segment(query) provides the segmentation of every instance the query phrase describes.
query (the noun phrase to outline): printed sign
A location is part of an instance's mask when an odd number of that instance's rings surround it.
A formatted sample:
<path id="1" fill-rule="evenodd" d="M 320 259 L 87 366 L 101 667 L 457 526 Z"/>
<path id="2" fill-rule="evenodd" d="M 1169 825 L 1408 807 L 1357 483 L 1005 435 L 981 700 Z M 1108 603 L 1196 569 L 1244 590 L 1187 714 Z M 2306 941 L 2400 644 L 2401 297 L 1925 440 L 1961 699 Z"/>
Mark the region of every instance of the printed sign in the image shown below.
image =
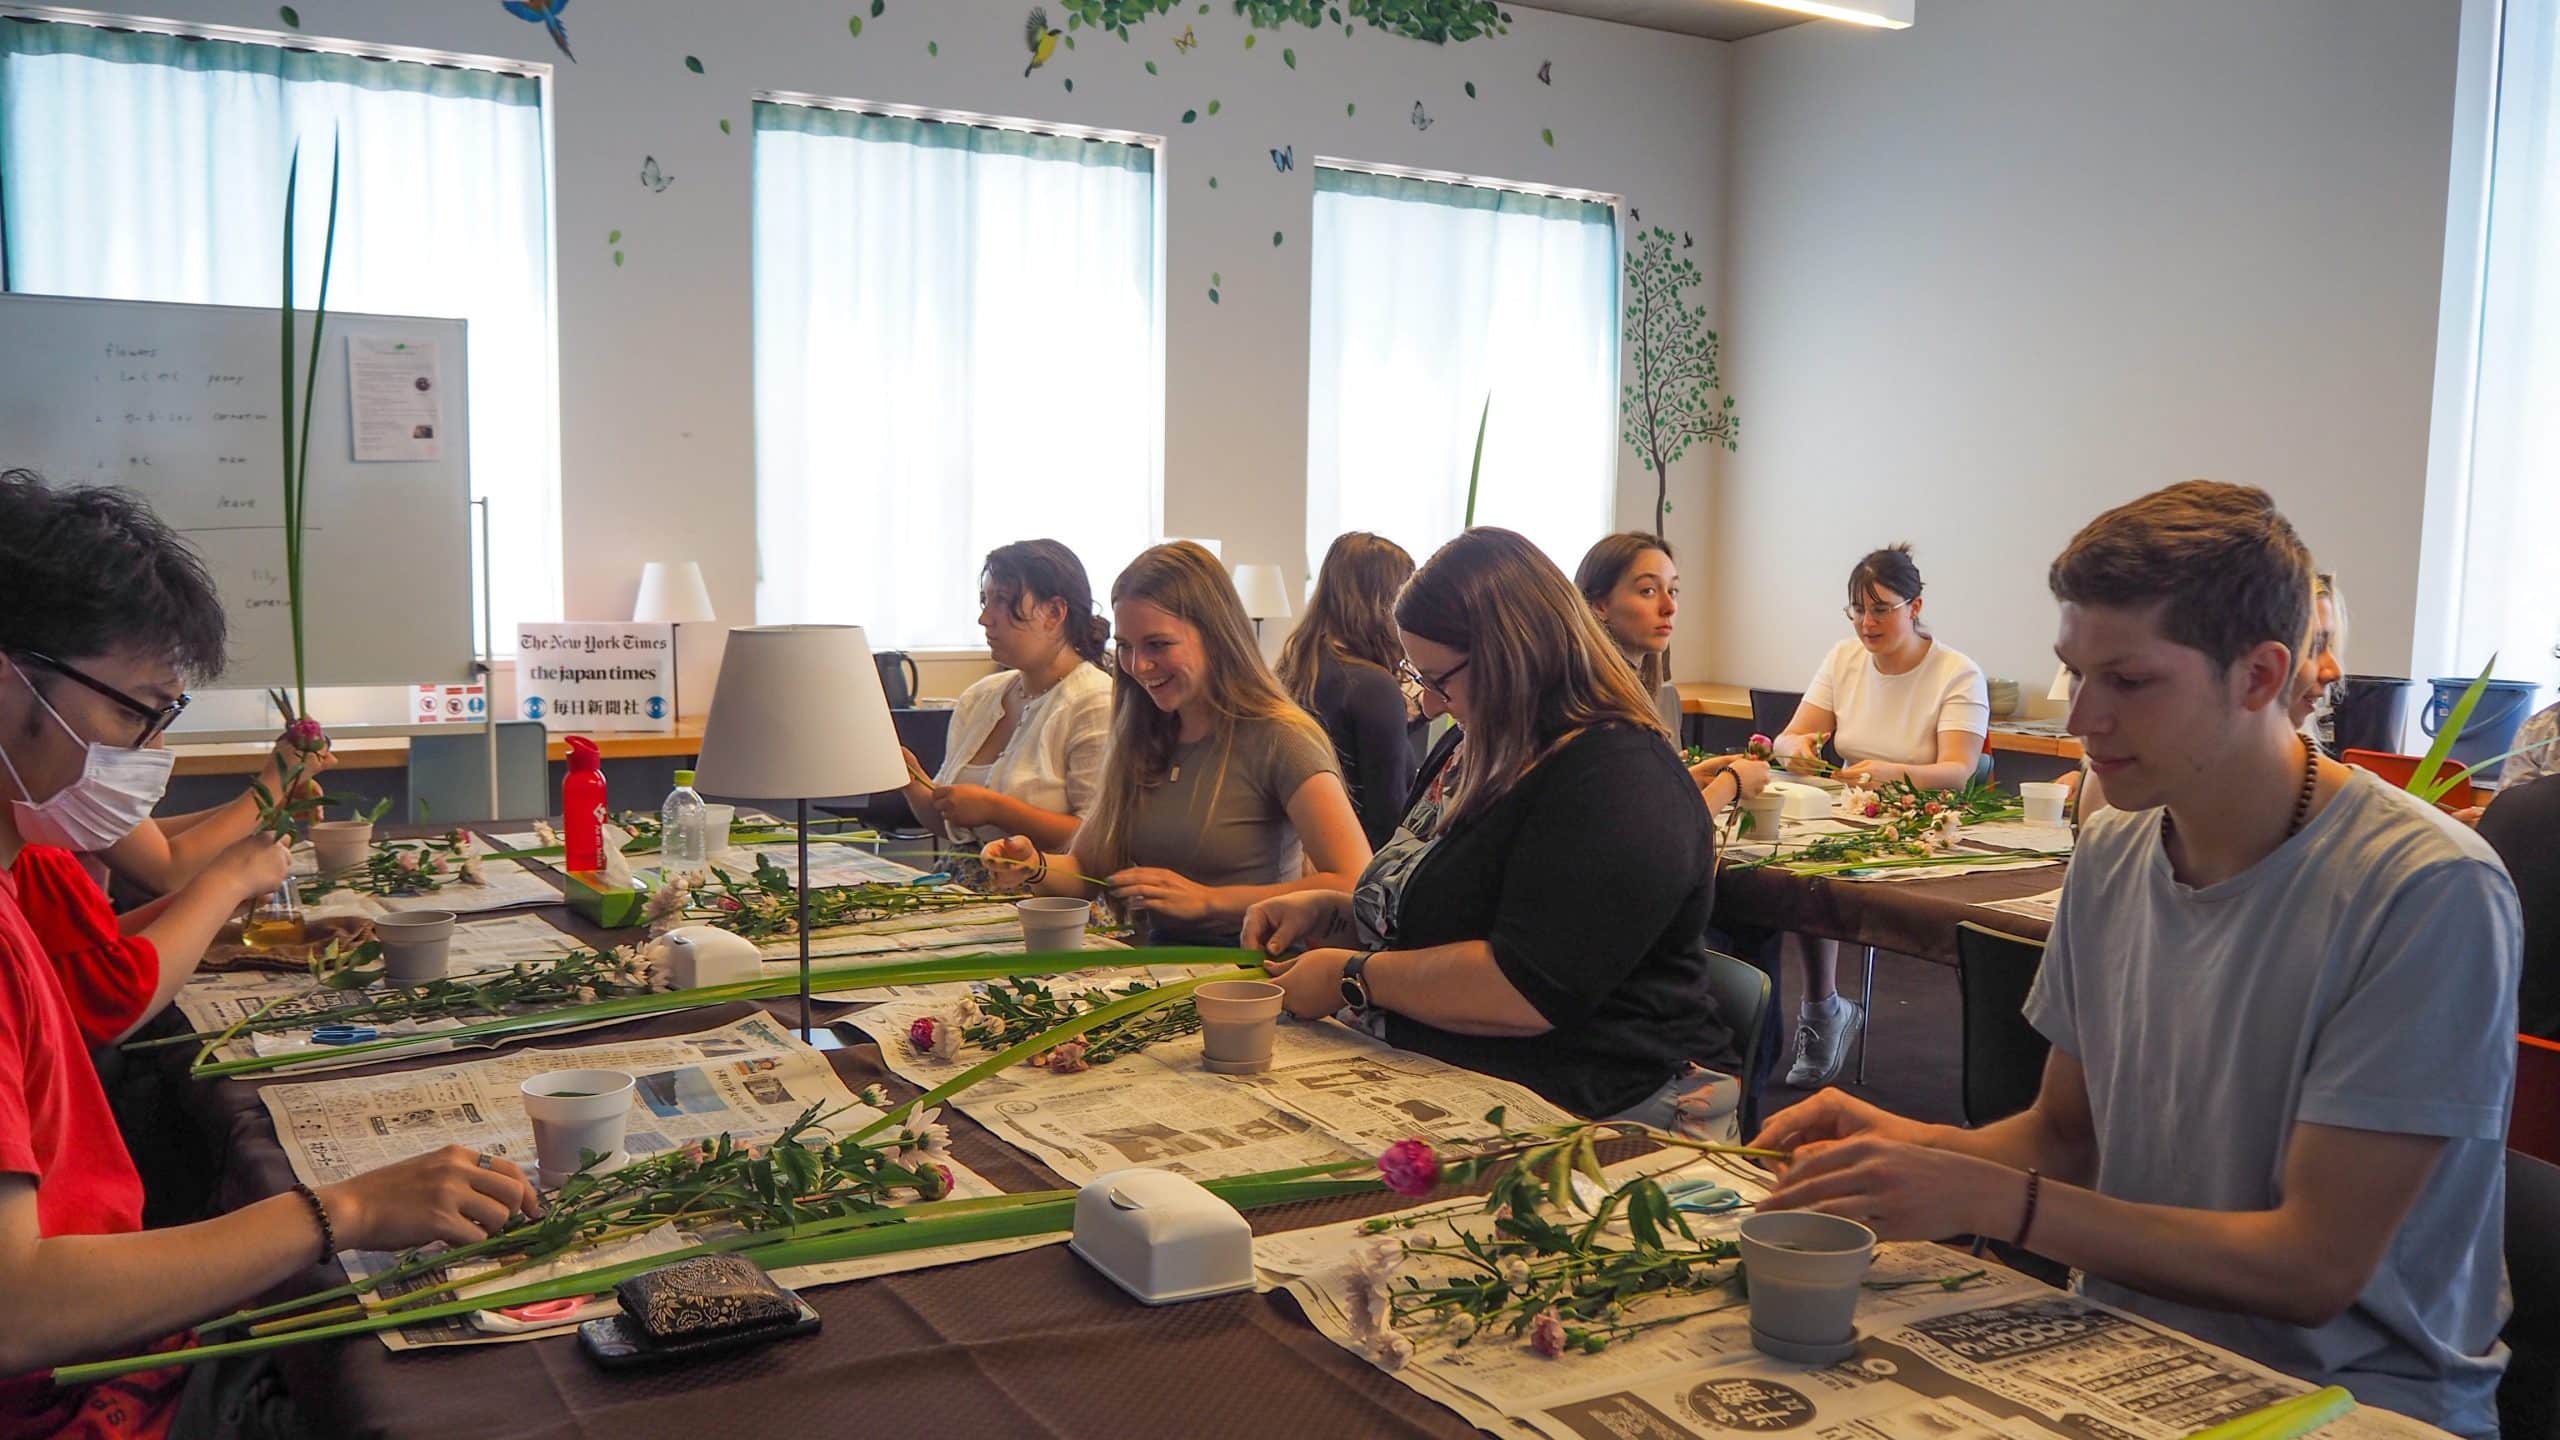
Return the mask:
<path id="1" fill-rule="evenodd" d="M 487 700 L 485 686 L 479 683 L 461 684 L 441 684 L 427 683 L 414 686 L 411 708 L 411 724 L 479 724 L 487 718 Z"/>
<path id="2" fill-rule="evenodd" d="M 527 623 L 518 628 L 517 715 L 557 731 L 673 732 L 674 726 L 672 651 L 672 625 L 663 623 L 607 622 Z"/>

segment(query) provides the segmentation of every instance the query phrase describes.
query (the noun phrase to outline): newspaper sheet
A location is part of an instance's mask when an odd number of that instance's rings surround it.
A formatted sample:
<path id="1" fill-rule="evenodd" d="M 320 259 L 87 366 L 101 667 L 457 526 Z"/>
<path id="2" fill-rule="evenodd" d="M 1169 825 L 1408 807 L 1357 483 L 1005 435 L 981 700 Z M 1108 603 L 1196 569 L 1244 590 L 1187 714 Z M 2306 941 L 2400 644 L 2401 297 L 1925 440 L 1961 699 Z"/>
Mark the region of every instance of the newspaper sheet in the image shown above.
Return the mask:
<path id="1" fill-rule="evenodd" d="M 530 1171 L 535 1160 L 532 1133 L 516 1087 L 535 1074 L 563 1068 L 615 1068 L 639 1077 L 626 1149 L 638 1157 L 727 1134 L 746 1144 L 769 1140 L 814 1102 L 845 1110 L 836 1127 L 855 1126 L 879 1112 L 858 1103 L 823 1058 L 767 1016 L 752 1016 L 694 1035 L 562 1049 L 532 1049 L 441 1068 L 266 1088 L 263 1097 L 297 1178 L 317 1187 L 439 1146 L 457 1144 L 514 1159 Z M 1049 1244 L 1052 1235 L 824 1264 L 777 1272 L 785 1286 L 817 1285 L 968 1260 Z M 676 1248 L 682 1240 L 662 1231 L 584 1253 L 560 1269 L 513 1273 L 495 1285 L 504 1288 Z M 494 1333 L 461 1319 L 382 1332 L 391 1349 L 529 1338 L 527 1333 Z M 365 1251 L 341 1257 L 350 1277 L 360 1279 L 387 1267 L 393 1256 Z M 997 1187 L 953 1161 L 956 1196 L 995 1196 Z M 575 1321 L 609 1312 L 590 1306 Z"/>
<path id="2" fill-rule="evenodd" d="M 1828 1440 L 2169 1440 L 2311 1388 L 2231 1354 L 1942 1245 L 1881 1245 L 1858 1309 L 1859 1347 L 1849 1359 L 1823 1369 L 1779 1361 L 1753 1348 L 1744 1291 L 1734 1285 L 1644 1306 L 1642 1318 L 1686 1314 L 1684 1320 L 1621 1339 L 1599 1354 L 1546 1359 L 1506 1336 L 1461 1347 L 1415 1335 L 1416 1355 L 1394 1378 L 1492 1433 L 1566 1440 L 1728 1440 L 1737 1435 L 1793 1431 Z M 1265 1288 L 1286 1288 L 1322 1332 L 1352 1350 L 1347 1260 L 1368 1238 L 1362 1221 L 1256 1239 L 1256 1264 Z M 2362 1409 L 2322 1433 L 2337 1440 L 2413 1440 L 2442 1433 L 2386 1412 Z M 1766 1192 L 1749 1167 L 1712 1159 L 1694 1167 L 1751 1199 Z M 1749 1205 L 1721 1216 L 1690 1216 L 1700 1236 L 1732 1236 Z M 1402 1270 L 1428 1284 L 1459 1267 L 1434 1257 L 1407 1257 Z M 1473 1206 L 1442 1207 L 1462 1230 L 1485 1234 L 1491 1219 Z M 1608 1167 L 1612 1184 L 1665 1163 L 1659 1154 Z"/>
<path id="3" fill-rule="evenodd" d="M 1121 1167 L 1150 1166 L 1205 1179 L 1333 1161 L 1366 1159 L 1406 1137 L 1449 1139 L 1483 1134 L 1485 1113 L 1502 1105 L 1512 1125 L 1564 1124 L 1572 1117 L 1520 1086 L 1397 1049 L 1332 1022 L 1283 1022 L 1271 1071 L 1251 1076 L 1217 1075 L 1203 1069 L 1200 1036 L 1179 1037 L 1080 1073 L 1064 1076 L 1026 1065 L 975 1084 L 953 1103 L 996 1134 L 1076 1184 Z M 919 1087 L 936 1086 L 986 1056 L 968 1049 L 948 1061 L 916 1052 L 904 1039 L 914 1018 L 940 1010 L 947 1002 L 925 999 L 882 1004 L 849 1020 L 878 1040 L 888 1067 Z"/>
<path id="4" fill-rule="evenodd" d="M 453 881 L 428 894 L 413 896 L 378 896 L 338 886 L 324 893 L 307 907 L 314 913 L 358 913 L 370 915 L 402 910 L 435 909 L 464 914 L 562 903 L 562 893 L 542 874 L 515 860 L 483 859 L 483 883 L 474 885 Z M 291 863 L 294 875 L 306 877 L 317 874 L 313 853 L 307 844 L 294 847 Z M 484 857 L 492 853 L 489 841 L 475 834 L 469 838 L 470 854 Z"/>
<path id="5" fill-rule="evenodd" d="M 2057 888 L 2034 895 L 2012 899 L 1983 902 L 1983 907 L 2051 922 L 2055 919 L 2063 889 Z"/>

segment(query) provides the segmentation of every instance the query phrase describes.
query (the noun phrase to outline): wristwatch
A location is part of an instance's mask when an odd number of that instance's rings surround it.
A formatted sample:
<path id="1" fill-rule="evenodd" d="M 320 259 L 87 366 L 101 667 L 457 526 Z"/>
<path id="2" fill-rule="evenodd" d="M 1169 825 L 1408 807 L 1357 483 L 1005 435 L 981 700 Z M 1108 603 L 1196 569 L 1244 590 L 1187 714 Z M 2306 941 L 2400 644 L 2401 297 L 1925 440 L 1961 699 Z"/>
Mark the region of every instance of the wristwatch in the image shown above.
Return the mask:
<path id="1" fill-rule="evenodd" d="M 1340 981 L 1340 990 L 1345 1004 L 1357 1012 L 1367 1012 L 1371 1007 L 1371 996 L 1364 977 L 1365 969 L 1376 952 L 1372 950 L 1357 953 L 1345 963 Z"/>

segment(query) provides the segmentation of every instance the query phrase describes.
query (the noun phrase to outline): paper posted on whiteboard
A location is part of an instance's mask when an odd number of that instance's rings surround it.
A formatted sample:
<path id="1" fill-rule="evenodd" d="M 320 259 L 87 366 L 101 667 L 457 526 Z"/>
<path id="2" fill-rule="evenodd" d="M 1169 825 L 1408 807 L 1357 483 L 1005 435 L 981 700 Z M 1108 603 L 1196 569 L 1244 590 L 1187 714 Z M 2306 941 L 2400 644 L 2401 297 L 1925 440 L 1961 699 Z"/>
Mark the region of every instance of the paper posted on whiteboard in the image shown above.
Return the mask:
<path id="1" fill-rule="evenodd" d="M 442 459 L 443 429 L 438 349 L 435 341 L 354 336 L 348 338 L 354 460 L 361 462 L 433 461 Z"/>

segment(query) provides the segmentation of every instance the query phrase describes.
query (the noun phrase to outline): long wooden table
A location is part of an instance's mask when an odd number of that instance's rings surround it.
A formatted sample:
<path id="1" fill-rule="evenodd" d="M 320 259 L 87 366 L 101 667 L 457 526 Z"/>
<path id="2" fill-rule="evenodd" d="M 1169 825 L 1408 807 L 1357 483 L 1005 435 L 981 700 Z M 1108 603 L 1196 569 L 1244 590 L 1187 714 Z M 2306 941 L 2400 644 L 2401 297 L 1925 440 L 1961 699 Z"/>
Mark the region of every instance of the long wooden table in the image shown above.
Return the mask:
<path id="1" fill-rule="evenodd" d="M 1684 715 L 1750 721 L 1753 717 L 1748 687 L 1721 682 L 1681 682 L 1676 685 Z M 2074 736 L 2045 734 L 2010 721 L 1994 721 L 1987 739 L 1987 749 L 2050 757 L 2076 762 L 2083 757 L 2082 743 Z"/>

